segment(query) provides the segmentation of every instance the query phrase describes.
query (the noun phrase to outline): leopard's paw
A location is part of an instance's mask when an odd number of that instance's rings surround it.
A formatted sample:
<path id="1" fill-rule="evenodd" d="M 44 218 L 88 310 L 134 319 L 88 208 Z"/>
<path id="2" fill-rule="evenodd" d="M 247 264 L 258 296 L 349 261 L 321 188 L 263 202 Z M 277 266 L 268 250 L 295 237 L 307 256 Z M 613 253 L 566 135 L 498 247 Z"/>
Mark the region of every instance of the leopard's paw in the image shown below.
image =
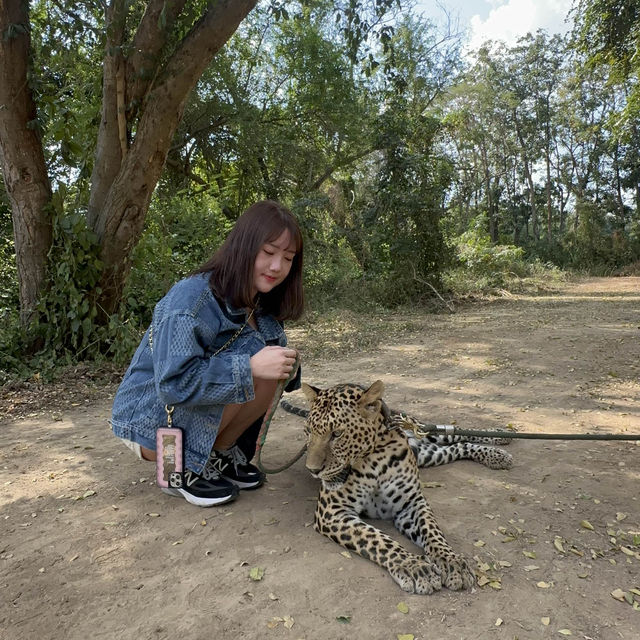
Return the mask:
<path id="1" fill-rule="evenodd" d="M 442 582 L 440 574 L 440 568 L 425 556 L 416 555 L 412 555 L 408 557 L 398 561 L 389 568 L 389 572 L 393 578 L 403 590 L 411 593 L 424 594 L 428 595 L 442 588 Z"/>
<path id="2" fill-rule="evenodd" d="M 475 585 L 476 581 L 475 575 L 470 563 L 461 555 L 456 554 L 446 558 L 437 558 L 436 563 L 441 572 L 441 577 L 443 586 L 452 590 L 456 590 L 469 589 Z"/>
<path id="3" fill-rule="evenodd" d="M 496 448 L 494 449 L 490 449 L 486 456 L 482 461 L 486 466 L 492 469 L 511 469 L 513 462 L 513 458 L 511 454 L 501 449 Z"/>

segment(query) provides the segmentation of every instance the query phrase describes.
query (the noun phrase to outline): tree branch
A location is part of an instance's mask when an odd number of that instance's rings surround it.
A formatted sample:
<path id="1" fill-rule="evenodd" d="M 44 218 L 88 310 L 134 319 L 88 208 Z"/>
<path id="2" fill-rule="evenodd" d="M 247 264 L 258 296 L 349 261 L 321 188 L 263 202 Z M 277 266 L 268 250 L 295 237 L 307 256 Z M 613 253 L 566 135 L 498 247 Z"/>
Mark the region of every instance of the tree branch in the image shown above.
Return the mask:
<path id="1" fill-rule="evenodd" d="M 158 70 L 162 50 L 166 43 L 168 35 L 184 7 L 186 0 L 175 0 L 171 2 L 164 0 L 151 0 L 147 5 L 145 12 L 136 31 L 126 63 L 126 80 L 127 112 L 136 106 L 140 104 Z"/>

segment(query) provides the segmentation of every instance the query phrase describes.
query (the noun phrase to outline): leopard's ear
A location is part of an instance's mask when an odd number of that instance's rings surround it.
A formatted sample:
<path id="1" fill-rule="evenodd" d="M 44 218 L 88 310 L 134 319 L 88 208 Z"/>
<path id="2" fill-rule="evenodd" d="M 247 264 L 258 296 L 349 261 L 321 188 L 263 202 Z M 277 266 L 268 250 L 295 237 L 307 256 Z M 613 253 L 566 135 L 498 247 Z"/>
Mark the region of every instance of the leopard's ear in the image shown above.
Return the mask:
<path id="1" fill-rule="evenodd" d="M 310 406 L 312 406 L 317 396 L 320 391 L 321 390 L 308 384 L 303 382 L 301 385 L 301 389 L 303 392 Z"/>
<path id="2" fill-rule="evenodd" d="M 364 392 L 359 401 L 359 405 L 363 407 L 374 404 L 376 401 L 380 400 L 384 391 L 384 384 L 381 380 L 377 380 Z"/>

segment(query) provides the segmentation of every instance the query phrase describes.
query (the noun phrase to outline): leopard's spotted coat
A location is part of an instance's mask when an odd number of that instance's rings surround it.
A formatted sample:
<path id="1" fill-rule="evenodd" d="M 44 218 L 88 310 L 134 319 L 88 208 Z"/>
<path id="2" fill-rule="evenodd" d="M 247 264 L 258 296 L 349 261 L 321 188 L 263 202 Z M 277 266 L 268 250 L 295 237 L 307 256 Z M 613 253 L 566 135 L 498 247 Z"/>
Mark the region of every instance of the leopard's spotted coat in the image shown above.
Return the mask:
<path id="1" fill-rule="evenodd" d="M 394 418 L 382 400 L 383 384 L 378 381 L 366 389 L 354 384 L 339 385 L 323 390 L 303 384 L 303 390 L 310 404 L 305 428 L 308 438 L 306 465 L 310 472 L 322 482 L 315 514 L 315 529 L 336 542 L 387 569 L 404 591 L 427 594 L 445 587 L 456 590 L 472 587 L 476 580 L 469 560 L 453 551 L 446 541 L 422 492 L 416 457 L 422 456 L 424 466 L 443 463 L 468 456 L 495 468 L 510 467 L 510 455 L 485 444 L 464 442 L 450 436 L 432 442 L 432 437 L 411 443 L 402 429 L 394 428 Z M 396 528 L 424 550 L 424 555 L 409 553 L 404 547 L 362 518 L 378 518 L 392 520 Z M 447 453 L 435 451 L 434 447 L 453 447 Z"/>

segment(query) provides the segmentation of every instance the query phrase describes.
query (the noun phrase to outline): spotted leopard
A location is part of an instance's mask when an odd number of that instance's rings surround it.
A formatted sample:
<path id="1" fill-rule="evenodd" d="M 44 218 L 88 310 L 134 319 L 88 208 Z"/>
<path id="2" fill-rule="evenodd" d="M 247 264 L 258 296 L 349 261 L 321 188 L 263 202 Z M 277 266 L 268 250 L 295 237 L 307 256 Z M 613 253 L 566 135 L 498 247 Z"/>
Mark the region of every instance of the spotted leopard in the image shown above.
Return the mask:
<path id="1" fill-rule="evenodd" d="M 303 383 L 302 389 L 310 405 L 305 426 L 308 439 L 306 467 L 321 483 L 314 523 L 316 530 L 334 541 L 385 568 L 402 589 L 410 593 L 429 594 L 444 587 L 454 590 L 471 588 L 475 583 L 475 576 L 469 560 L 451 550 L 421 489 L 417 462 L 403 429 L 395 428 L 394 417 L 382 400 L 383 382 L 377 381 L 366 389 L 354 384 L 344 384 L 321 390 Z M 424 554 L 411 553 L 395 540 L 362 518 L 378 518 L 392 520 L 395 527 L 424 550 Z M 456 449 L 452 459 L 463 456 L 464 451 Z M 437 455 L 429 458 L 437 464 Z"/>

